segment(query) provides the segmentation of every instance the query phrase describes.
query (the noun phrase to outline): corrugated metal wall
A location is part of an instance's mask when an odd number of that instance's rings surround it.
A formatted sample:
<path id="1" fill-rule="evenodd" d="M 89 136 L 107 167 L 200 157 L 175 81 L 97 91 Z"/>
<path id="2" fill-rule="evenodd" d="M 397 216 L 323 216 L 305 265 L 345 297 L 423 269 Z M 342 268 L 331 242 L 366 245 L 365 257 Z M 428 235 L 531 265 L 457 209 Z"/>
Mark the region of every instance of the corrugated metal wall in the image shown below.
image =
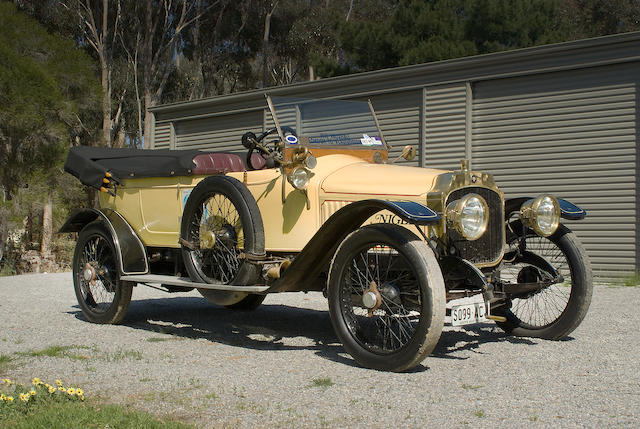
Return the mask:
<path id="1" fill-rule="evenodd" d="M 178 121 L 174 123 L 176 138 L 175 149 L 203 149 L 217 151 L 232 151 L 242 149 L 241 140 L 241 136 L 247 131 L 258 131 L 262 129 L 263 125 L 263 115 L 262 111 L 254 111 L 192 120 Z"/>
<path id="2" fill-rule="evenodd" d="M 420 114 L 422 106 L 422 90 L 416 90 L 376 95 L 370 98 L 373 105 L 384 136 L 386 140 L 392 147 L 389 155 L 389 159 L 394 160 L 400 155 L 404 146 L 409 145 L 414 145 L 418 151 L 421 143 L 421 134 L 420 127 L 421 119 Z M 395 163 L 399 164 L 417 166 L 420 164 L 420 150 L 417 157 L 412 161 L 407 161 L 401 158 Z"/>
<path id="3" fill-rule="evenodd" d="M 570 223 L 586 247 L 598 277 L 618 277 L 621 271 L 634 271 L 636 264 L 636 209 L 637 187 L 636 172 L 637 104 L 637 65 L 621 66 L 544 74 L 482 82 L 475 85 L 473 93 L 473 169 L 491 171 L 506 196 L 536 195 L 547 192 L 570 200 L 590 212 L 584 221 Z"/>
<path id="4" fill-rule="evenodd" d="M 441 85 L 425 88 L 425 142 L 422 152 L 424 157 L 423 166 L 428 167 L 450 169 L 460 169 L 460 160 L 465 158 L 466 148 L 465 139 L 466 133 L 467 95 L 465 82 L 446 85 Z"/>
<path id="5" fill-rule="evenodd" d="M 172 124 L 167 122 L 168 123 L 157 124 L 155 128 L 154 145 L 154 149 L 170 149 L 171 131 Z"/>

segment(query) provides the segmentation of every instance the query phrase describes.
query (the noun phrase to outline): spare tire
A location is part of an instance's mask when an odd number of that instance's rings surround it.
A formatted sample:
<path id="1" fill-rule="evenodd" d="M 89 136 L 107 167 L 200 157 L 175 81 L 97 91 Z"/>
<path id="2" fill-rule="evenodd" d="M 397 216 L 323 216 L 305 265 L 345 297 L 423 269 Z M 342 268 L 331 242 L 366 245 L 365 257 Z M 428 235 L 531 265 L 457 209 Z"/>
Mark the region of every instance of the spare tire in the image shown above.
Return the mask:
<path id="1" fill-rule="evenodd" d="M 242 254 L 254 256 L 264 255 L 264 229 L 260 211 L 254 198 L 245 185 L 236 179 L 228 176 L 218 175 L 205 178 L 193 189 L 185 205 L 181 225 L 182 257 L 189 277 L 195 282 L 232 285 L 254 285 L 259 278 L 261 271 L 259 266 L 240 256 Z M 233 306 L 241 302 L 251 295 L 245 292 L 221 291 L 206 289 L 199 289 L 200 293 L 211 302 L 220 305 Z"/>

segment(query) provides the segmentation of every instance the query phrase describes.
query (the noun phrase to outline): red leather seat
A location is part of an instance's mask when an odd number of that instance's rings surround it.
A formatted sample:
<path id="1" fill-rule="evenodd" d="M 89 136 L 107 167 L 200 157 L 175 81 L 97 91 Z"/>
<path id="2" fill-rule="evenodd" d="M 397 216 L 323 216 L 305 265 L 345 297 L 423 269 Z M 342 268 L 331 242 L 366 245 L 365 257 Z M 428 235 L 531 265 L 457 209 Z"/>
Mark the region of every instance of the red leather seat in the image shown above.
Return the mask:
<path id="1" fill-rule="evenodd" d="M 210 153 L 204 153 L 197 155 L 192 159 L 195 166 L 193 170 L 193 175 L 209 175 L 222 174 L 230 172 L 241 172 L 247 170 L 244 159 L 239 155 L 232 153 L 219 153 L 214 152 Z M 265 159 L 258 154 L 252 154 L 252 165 L 258 169 L 265 167 Z"/>

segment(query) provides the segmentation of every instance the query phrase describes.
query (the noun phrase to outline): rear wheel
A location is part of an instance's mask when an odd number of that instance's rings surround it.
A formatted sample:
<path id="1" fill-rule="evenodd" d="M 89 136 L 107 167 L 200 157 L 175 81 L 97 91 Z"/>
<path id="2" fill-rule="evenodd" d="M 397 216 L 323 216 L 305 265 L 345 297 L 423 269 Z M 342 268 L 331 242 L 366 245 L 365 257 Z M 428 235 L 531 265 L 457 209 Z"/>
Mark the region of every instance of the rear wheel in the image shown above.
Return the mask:
<path id="1" fill-rule="evenodd" d="M 538 291 L 510 297 L 509 308 L 495 312 L 506 317 L 508 321 L 497 324 L 508 333 L 518 336 L 536 337 L 548 339 L 561 339 L 577 328 L 586 315 L 591 301 L 593 282 L 590 263 L 583 247 L 573 232 L 561 224 L 557 231 L 549 237 L 542 237 L 527 229 L 525 233 L 526 250 L 544 258 L 563 278 L 562 282 L 549 285 Z M 544 282 L 549 276 L 542 263 L 529 262 L 505 263 L 500 275 L 501 280 L 510 282 L 527 283 Z M 510 223 L 507 229 L 507 254 L 514 254 L 521 244 L 518 232 L 523 229 L 520 220 Z"/>
<path id="2" fill-rule="evenodd" d="M 444 282 L 439 266 L 431 249 L 420 239 L 404 228 L 396 225 L 376 224 L 361 228 L 349 235 L 339 247 L 334 257 L 329 276 L 329 308 L 334 329 L 346 349 L 357 362 L 363 366 L 381 370 L 396 371 L 408 370 L 419 364 L 436 346 L 443 328 L 445 312 L 445 291 Z"/>
<path id="3" fill-rule="evenodd" d="M 88 225 L 80 232 L 75 250 L 73 262 L 73 276 L 75 293 L 80 307 L 85 317 L 90 321 L 94 323 L 112 324 L 119 323 L 125 316 L 130 304 L 133 284 L 120 280 L 117 257 L 112 237 L 103 224 L 99 223 L 93 223 Z"/>
<path id="4" fill-rule="evenodd" d="M 200 182 L 193 190 L 185 206 L 181 228 L 181 236 L 186 242 L 182 249 L 183 258 L 187 272 L 193 281 L 207 283 L 233 285 L 252 285 L 259 279 L 260 268 L 240 256 L 244 253 L 254 255 L 264 253 L 264 230 L 259 210 L 253 197 L 244 185 L 236 179 L 226 176 L 211 176 Z M 259 305 L 265 297 L 244 292 L 224 291 L 197 289 L 207 300 L 215 304 L 248 309 Z"/>

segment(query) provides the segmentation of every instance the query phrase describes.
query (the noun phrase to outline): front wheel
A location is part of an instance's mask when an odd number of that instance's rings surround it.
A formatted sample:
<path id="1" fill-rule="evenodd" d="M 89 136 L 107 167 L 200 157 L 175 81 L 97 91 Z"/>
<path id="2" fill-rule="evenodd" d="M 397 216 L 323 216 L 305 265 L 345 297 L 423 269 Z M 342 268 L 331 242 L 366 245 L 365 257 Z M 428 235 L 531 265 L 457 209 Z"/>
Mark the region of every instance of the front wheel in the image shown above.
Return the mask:
<path id="1" fill-rule="evenodd" d="M 76 246 L 73 261 L 73 277 L 75 293 L 80 307 L 86 319 L 93 323 L 112 324 L 119 323 L 124 317 L 129 307 L 132 294 L 132 283 L 121 281 L 119 277 L 118 261 L 112 238 L 107 229 L 101 223 L 93 223 L 88 225 L 80 232 Z"/>
<path id="2" fill-rule="evenodd" d="M 445 312 L 445 290 L 444 281 L 437 261 L 432 251 L 423 241 L 406 229 L 397 225 L 375 224 L 363 227 L 350 234 L 339 247 L 332 262 L 328 283 L 329 309 L 334 330 L 351 356 L 362 366 L 389 371 L 403 371 L 411 369 L 420 363 L 436 346 L 443 328 Z"/>
<path id="3" fill-rule="evenodd" d="M 590 262 L 582 245 L 573 232 L 561 224 L 557 231 L 549 237 L 538 236 L 531 229 L 526 229 L 524 239 L 526 250 L 540 256 L 554 268 L 563 278 L 562 283 L 555 283 L 528 294 L 510 297 L 509 307 L 497 312 L 508 320 L 497 324 L 506 332 L 516 336 L 534 337 L 555 340 L 563 338 L 576 329 L 584 318 L 590 305 L 593 287 L 593 281 Z M 532 263 L 517 262 L 511 263 L 505 262 L 500 274 L 501 280 L 510 282 L 527 283 L 544 282 L 548 276 L 543 266 L 537 266 Z M 523 246 L 519 232 L 523 230 L 520 221 L 515 221 L 507 226 L 507 254 L 516 254 L 518 248 Z"/>

